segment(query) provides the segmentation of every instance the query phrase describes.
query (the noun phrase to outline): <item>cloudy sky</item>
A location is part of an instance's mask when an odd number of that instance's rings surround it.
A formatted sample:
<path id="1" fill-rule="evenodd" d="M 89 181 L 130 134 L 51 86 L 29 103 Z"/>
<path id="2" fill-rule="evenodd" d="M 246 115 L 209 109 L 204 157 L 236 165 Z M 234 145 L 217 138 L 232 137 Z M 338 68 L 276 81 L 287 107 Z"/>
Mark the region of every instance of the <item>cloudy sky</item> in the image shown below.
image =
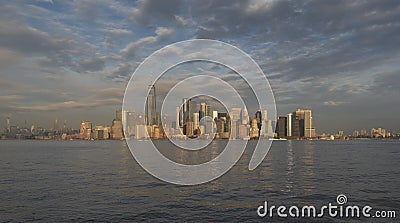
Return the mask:
<path id="1" fill-rule="evenodd" d="M 61 1 L 42 0 L 38 1 L 1 1 L 0 14 L 0 128 L 5 126 L 7 116 L 11 117 L 12 123 L 23 126 L 25 122 L 51 128 L 56 117 L 61 123 L 66 119 L 69 126 L 77 128 L 80 120 L 88 119 L 95 123 L 110 124 L 116 109 L 120 109 L 127 80 L 138 65 L 154 51 L 174 42 L 196 38 L 207 38 L 225 41 L 238 47 L 253 57 L 263 70 L 270 82 L 276 98 L 278 114 L 285 114 L 298 108 L 312 108 L 317 132 L 334 132 L 341 129 L 349 132 L 355 129 L 379 127 L 400 131 L 400 62 L 400 2 L 380 0 L 372 1 L 324 1 L 224 0 L 180 1 L 176 0 L 160 1 L 155 0 L 125 1 L 103 1 L 99 0 Z"/>

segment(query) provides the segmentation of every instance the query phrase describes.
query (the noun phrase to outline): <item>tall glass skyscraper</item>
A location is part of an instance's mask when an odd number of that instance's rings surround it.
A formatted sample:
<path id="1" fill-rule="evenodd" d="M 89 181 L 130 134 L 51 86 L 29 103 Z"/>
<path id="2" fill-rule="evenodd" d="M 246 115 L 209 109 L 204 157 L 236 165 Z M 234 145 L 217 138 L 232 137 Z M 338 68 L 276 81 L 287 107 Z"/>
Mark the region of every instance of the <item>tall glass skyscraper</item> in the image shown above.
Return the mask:
<path id="1" fill-rule="evenodd" d="M 150 85 L 150 90 L 148 95 L 145 109 L 146 115 L 146 125 L 157 125 L 156 108 L 156 90 L 154 85 Z"/>

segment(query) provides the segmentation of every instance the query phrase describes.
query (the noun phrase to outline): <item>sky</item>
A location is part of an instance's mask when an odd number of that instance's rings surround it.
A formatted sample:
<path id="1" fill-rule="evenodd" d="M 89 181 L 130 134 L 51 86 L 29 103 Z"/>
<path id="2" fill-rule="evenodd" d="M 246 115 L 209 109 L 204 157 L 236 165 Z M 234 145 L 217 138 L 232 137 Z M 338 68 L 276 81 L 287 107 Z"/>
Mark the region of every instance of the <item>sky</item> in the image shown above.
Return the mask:
<path id="1" fill-rule="evenodd" d="M 355 129 L 382 127 L 396 132 L 400 131 L 400 62 L 400 2 L 395 0 L 345 1 L 329 1 L 221 0 L 204 0 L 200 1 L 182 0 L 113 1 L 93 0 L 70 1 L 42 0 L 38 1 L 0 1 L 0 127 L 6 127 L 6 117 L 11 117 L 11 124 L 21 126 L 33 124 L 50 128 L 56 118 L 61 124 L 65 119 L 69 127 L 78 128 L 80 120 L 89 120 L 97 124 L 110 124 L 115 115 L 115 110 L 120 109 L 126 85 L 137 66 L 156 50 L 178 41 L 200 38 L 214 39 L 230 43 L 247 53 L 258 63 L 268 79 L 274 92 L 278 115 L 284 115 L 299 108 L 313 109 L 313 120 L 318 133 L 344 130 L 349 133 Z"/>

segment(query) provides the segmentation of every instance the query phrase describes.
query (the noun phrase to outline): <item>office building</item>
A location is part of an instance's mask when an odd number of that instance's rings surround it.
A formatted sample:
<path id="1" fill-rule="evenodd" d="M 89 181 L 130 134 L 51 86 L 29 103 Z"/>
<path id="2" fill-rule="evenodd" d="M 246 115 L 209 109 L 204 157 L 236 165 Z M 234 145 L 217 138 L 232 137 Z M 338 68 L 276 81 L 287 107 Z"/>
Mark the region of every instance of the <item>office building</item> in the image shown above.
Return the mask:
<path id="1" fill-rule="evenodd" d="M 247 126 L 242 124 L 240 124 L 238 128 L 238 138 L 241 139 L 247 139 L 249 136 L 249 130 Z"/>
<path id="2" fill-rule="evenodd" d="M 230 114 L 232 121 L 236 121 L 235 122 L 239 120 L 240 120 L 241 116 L 241 110 L 243 109 L 239 108 L 232 108 L 231 111 L 231 116 Z"/>
<path id="3" fill-rule="evenodd" d="M 206 105 L 205 114 L 205 116 L 212 117 L 211 110 L 211 106 L 210 105 Z"/>
<path id="4" fill-rule="evenodd" d="M 287 132 L 286 125 L 287 127 L 287 117 L 283 116 L 281 116 L 278 118 L 276 132 L 278 137 L 281 138 L 285 137 Z"/>
<path id="5" fill-rule="evenodd" d="M 156 109 L 156 90 L 155 85 L 151 85 L 150 88 L 149 93 L 147 97 L 146 105 L 145 109 L 146 117 L 146 125 L 156 125 L 157 120 Z"/>
<path id="6" fill-rule="evenodd" d="M 200 102 L 199 118 L 200 119 L 204 117 L 205 117 L 206 111 L 206 103 L 202 102 L 201 104 Z"/>
<path id="7" fill-rule="evenodd" d="M 257 122 L 258 131 L 259 130 L 261 130 L 262 124 L 262 119 L 263 121 L 261 110 L 258 110 L 255 114 L 255 118 Z"/>
<path id="8" fill-rule="evenodd" d="M 287 114 L 287 131 L 286 136 L 291 137 L 292 135 L 292 113 L 288 113 L 290 114 Z"/>
<path id="9" fill-rule="evenodd" d="M 244 108 L 243 110 L 242 108 L 241 116 L 242 124 L 245 125 L 249 124 L 250 117 L 249 116 L 246 108 Z"/>
<path id="10" fill-rule="evenodd" d="M 194 125 L 193 121 L 189 118 L 188 119 L 186 122 L 185 127 L 186 125 L 185 131 L 185 135 L 190 138 L 193 137 L 194 137 Z"/>
<path id="11" fill-rule="evenodd" d="M 82 121 L 80 125 L 80 129 L 79 134 L 80 132 L 80 139 L 90 140 L 91 139 L 92 127 L 92 123 L 88 121 Z"/>
<path id="12" fill-rule="evenodd" d="M 176 111 L 175 124 L 175 129 L 178 130 L 179 130 L 180 126 L 180 107 L 176 107 Z"/>
<path id="13" fill-rule="evenodd" d="M 259 127 L 257 118 L 254 118 L 251 122 L 250 133 L 249 135 L 250 139 L 258 139 L 259 137 Z"/>
<path id="14" fill-rule="evenodd" d="M 194 130 L 197 130 L 199 127 L 199 113 L 195 112 L 197 113 L 193 113 L 193 126 Z"/>

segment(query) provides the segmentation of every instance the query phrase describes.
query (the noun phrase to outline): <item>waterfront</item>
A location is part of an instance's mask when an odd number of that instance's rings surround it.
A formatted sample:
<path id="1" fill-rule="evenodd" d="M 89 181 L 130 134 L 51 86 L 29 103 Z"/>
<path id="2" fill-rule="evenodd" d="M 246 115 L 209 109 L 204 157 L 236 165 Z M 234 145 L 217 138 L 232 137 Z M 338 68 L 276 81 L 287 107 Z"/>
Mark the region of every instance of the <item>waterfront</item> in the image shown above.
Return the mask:
<path id="1" fill-rule="evenodd" d="M 253 171 L 247 170 L 252 151 L 246 151 L 239 163 L 225 175 L 215 181 L 195 186 L 178 186 L 162 182 L 145 172 L 134 160 L 124 141 L 8 141 L 0 141 L 0 222 L 24 222 L 28 221 L 47 222 L 137 222 L 141 221 L 160 222 L 266 222 L 298 222 L 299 219 L 261 218 L 256 215 L 256 208 L 266 200 L 277 205 L 325 205 L 330 202 L 334 203 L 338 194 L 346 194 L 350 203 L 370 205 L 376 209 L 389 210 L 398 210 L 400 206 L 399 178 L 400 142 L 380 140 L 376 141 L 274 141 L 268 156 L 259 167 Z M 326 217 L 319 221 L 341 222 L 349 219 L 332 218 Z M 216 146 L 224 141 L 215 141 Z M 385 221 L 396 222 L 387 218 Z"/>

